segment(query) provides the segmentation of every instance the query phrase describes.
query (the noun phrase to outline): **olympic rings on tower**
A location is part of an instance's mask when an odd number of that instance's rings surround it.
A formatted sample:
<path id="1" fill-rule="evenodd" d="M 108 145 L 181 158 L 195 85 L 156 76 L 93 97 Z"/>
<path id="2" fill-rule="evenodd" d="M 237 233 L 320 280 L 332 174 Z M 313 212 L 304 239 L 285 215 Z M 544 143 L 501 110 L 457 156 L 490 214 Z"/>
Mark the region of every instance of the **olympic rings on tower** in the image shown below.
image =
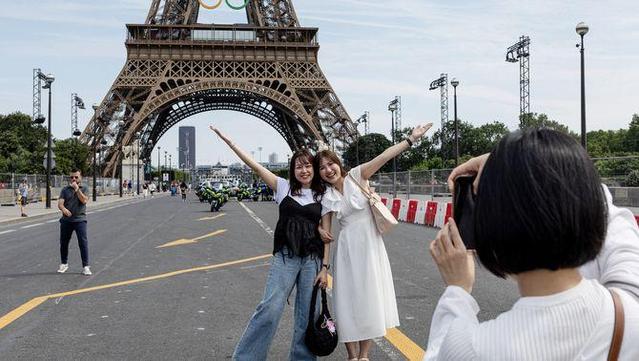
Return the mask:
<path id="1" fill-rule="evenodd" d="M 223 1 L 223 0 L 217 0 L 217 2 L 213 5 L 209 5 L 204 1 L 206 0 L 198 0 L 199 4 L 204 8 L 208 10 L 212 10 L 216 9 L 220 7 Z M 224 0 L 226 3 L 228 7 L 234 10 L 241 10 L 245 8 L 246 8 L 251 0 L 244 0 L 244 4 L 238 6 L 231 4 L 231 0 Z"/>

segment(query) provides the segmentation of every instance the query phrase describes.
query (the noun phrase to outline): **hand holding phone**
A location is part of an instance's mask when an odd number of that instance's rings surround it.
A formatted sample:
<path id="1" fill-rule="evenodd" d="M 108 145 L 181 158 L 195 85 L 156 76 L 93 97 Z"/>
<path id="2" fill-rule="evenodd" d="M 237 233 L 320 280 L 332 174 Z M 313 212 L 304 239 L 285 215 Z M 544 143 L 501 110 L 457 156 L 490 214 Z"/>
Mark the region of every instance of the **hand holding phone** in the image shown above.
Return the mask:
<path id="1" fill-rule="evenodd" d="M 462 239 L 467 249 L 475 249 L 474 230 L 474 221 L 475 195 L 473 192 L 473 183 L 475 179 L 475 176 L 458 176 L 454 181 L 453 204 L 453 217 L 458 227 Z"/>

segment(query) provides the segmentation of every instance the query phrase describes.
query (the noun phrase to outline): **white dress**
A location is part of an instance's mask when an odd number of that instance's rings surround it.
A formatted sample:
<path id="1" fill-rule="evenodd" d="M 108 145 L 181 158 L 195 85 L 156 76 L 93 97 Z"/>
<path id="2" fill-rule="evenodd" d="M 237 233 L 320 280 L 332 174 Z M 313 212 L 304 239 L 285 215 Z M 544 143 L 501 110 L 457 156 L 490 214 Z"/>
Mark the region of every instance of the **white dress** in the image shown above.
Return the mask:
<path id="1" fill-rule="evenodd" d="M 384 336 L 387 329 L 399 326 L 399 321 L 392 275 L 390 265 L 382 237 L 377 231 L 367 198 L 349 176 L 345 178 L 343 195 L 330 186 L 322 199 L 323 213 L 334 211 L 341 227 L 336 243 L 334 258 L 334 279 L 333 286 L 335 319 L 340 342 L 352 342 L 376 338 Z M 349 173 L 364 186 L 367 186 L 361 179 L 360 167 L 355 167 Z"/>

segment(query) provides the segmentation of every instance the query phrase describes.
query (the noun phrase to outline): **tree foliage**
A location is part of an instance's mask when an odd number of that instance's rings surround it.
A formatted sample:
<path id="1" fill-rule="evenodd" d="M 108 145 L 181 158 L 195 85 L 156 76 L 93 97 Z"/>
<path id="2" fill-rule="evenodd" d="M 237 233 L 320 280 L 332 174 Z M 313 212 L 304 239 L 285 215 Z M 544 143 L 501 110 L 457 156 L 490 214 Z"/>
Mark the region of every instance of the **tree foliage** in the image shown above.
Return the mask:
<path id="1" fill-rule="evenodd" d="M 377 133 L 372 133 L 358 137 L 358 139 L 347 147 L 343 154 L 344 165 L 349 168 L 351 168 L 369 161 L 383 152 L 387 148 L 391 146 L 391 141 L 387 139 L 384 135 Z M 389 161 L 382 169 L 382 172 L 387 172 L 392 171 L 392 165 Z"/>
<path id="2" fill-rule="evenodd" d="M 47 144 L 47 129 L 43 126 L 32 123 L 30 115 L 18 112 L 5 115 L 0 114 L 0 173 L 42 174 L 46 172 L 43 165 Z M 88 172 L 90 151 L 84 144 L 79 143 L 77 139 L 71 138 L 62 140 L 53 140 L 56 166 L 53 170 L 53 174 L 68 174 L 72 168 L 79 168 L 84 173 Z"/>
<path id="3" fill-rule="evenodd" d="M 30 174 L 43 173 L 44 169 L 42 165 L 46 149 L 46 145 L 47 129 L 39 125 L 34 125 L 31 121 L 31 117 L 23 113 L 16 112 L 8 115 L 0 115 L 0 173 L 19 173 Z"/>

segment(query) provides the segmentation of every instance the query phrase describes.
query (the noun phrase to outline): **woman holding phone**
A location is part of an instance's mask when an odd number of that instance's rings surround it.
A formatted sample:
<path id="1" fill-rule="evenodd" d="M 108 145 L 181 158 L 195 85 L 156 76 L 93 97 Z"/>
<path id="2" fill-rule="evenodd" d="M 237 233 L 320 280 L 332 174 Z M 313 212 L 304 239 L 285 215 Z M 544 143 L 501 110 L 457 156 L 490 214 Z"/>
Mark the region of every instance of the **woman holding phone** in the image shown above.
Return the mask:
<path id="1" fill-rule="evenodd" d="M 279 207 L 279 217 L 274 234 L 273 255 L 263 297 L 250 320 L 234 352 L 233 360 L 266 360 L 268 351 L 289 295 L 296 288 L 294 331 L 289 360 L 316 360 L 315 356 L 309 351 L 304 342 L 305 331 L 307 326 L 313 286 L 319 280 L 325 288 L 325 280 L 318 277 L 319 271 L 323 264 L 328 265 L 329 245 L 325 245 L 320 238 L 318 230 L 322 210 L 321 199 L 324 189 L 313 169 L 314 156 L 306 150 L 298 150 L 292 156 L 289 167 L 289 180 L 278 177 L 250 157 L 217 128 L 209 127 L 271 188 L 275 191 L 275 200 Z"/>
<path id="2" fill-rule="evenodd" d="M 448 182 L 452 185 L 456 177 L 465 174 L 478 174 L 475 183 L 476 197 L 474 237 L 477 256 L 484 267 L 498 277 L 511 278 L 517 283 L 521 297 L 510 310 L 489 321 L 478 322 L 479 306 L 471 294 L 475 279 L 474 256 L 467 252 L 455 221 L 451 218 L 431 244 L 430 251 L 447 286 L 437 305 L 432 319 L 425 360 L 546 360 L 603 360 L 613 356 L 613 330 L 616 326 L 624 330 L 617 360 L 639 360 L 639 313 L 639 229 L 629 210 L 615 207 L 608 189 L 602 185 L 591 159 L 583 148 L 567 134 L 544 128 L 514 132 L 504 137 L 491 153 L 471 160 L 454 170 Z M 615 315 L 618 309 L 623 309 L 624 315 Z"/>
<path id="3" fill-rule="evenodd" d="M 399 320 L 390 265 L 381 234 L 377 230 L 368 199 L 359 187 L 368 188 L 368 179 L 385 164 L 417 142 L 431 127 L 432 122 L 415 128 L 410 136 L 397 144 L 390 147 L 371 161 L 353 168 L 347 174 L 335 152 L 327 150 L 319 152 L 316 156 L 316 162 L 321 178 L 328 186 L 322 202 L 325 209 L 320 232 L 325 242 L 330 242 L 333 238 L 330 232 L 331 212 L 335 213 L 342 228 L 338 237 L 334 260 L 334 307 L 340 342 L 345 342 L 349 360 L 368 360 L 368 353 L 372 343 L 372 339 L 384 336 L 387 329 L 399 326 Z"/>

